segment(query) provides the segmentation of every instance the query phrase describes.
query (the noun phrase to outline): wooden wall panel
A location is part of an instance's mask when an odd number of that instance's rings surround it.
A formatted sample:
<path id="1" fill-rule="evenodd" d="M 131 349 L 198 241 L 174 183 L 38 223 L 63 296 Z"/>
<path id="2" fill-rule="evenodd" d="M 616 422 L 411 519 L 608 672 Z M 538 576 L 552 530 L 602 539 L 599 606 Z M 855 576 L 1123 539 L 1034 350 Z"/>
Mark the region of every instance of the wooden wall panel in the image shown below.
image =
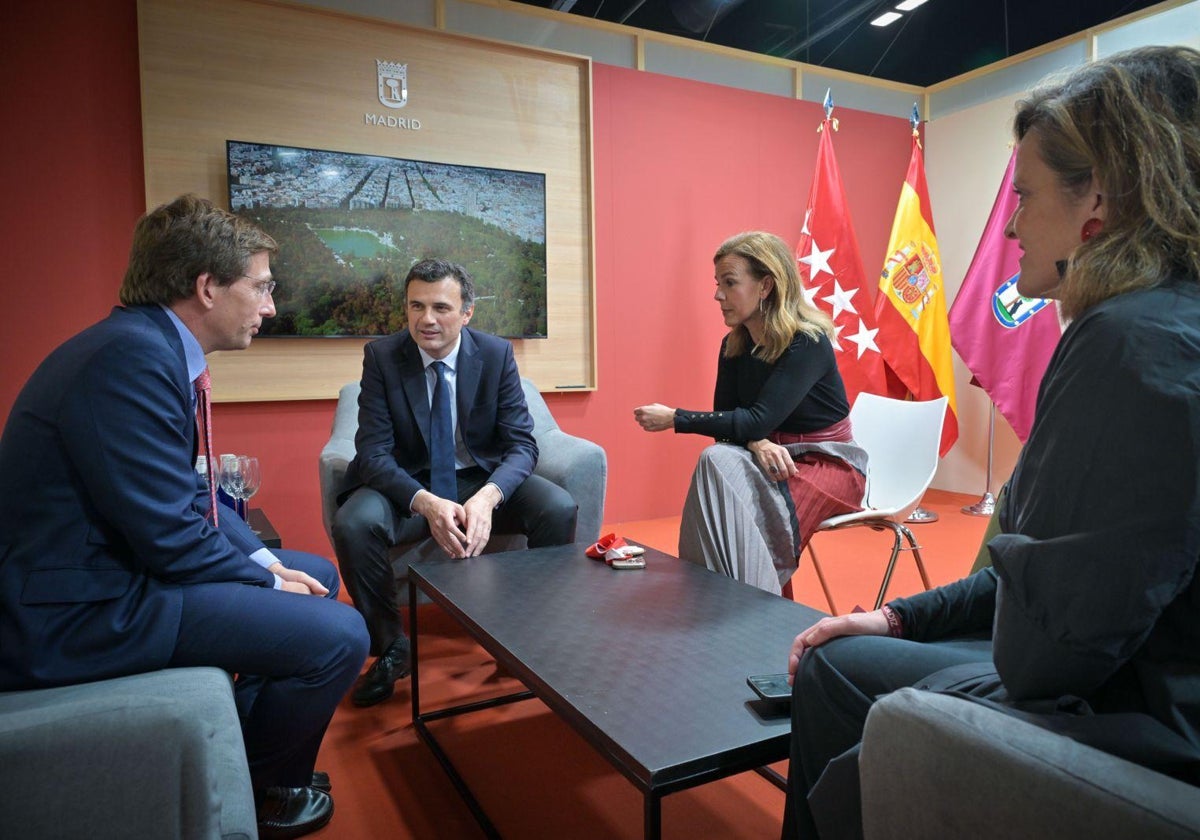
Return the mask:
<path id="1" fill-rule="evenodd" d="M 292 5 L 252 0 L 139 0 L 139 40 L 147 208 L 189 191 L 225 204 L 227 197 L 225 141 L 229 139 L 546 173 L 549 338 L 513 341 L 520 369 L 544 391 L 596 387 L 592 241 L 590 60 Z M 211 354 L 215 400 L 252 401 L 334 398 L 340 385 L 360 377 L 362 339 L 258 339 L 248 351 Z M 401 109 L 384 108 L 377 99 L 376 59 L 408 64 L 408 105 Z M 367 115 L 403 118 L 409 129 L 371 124 Z"/>

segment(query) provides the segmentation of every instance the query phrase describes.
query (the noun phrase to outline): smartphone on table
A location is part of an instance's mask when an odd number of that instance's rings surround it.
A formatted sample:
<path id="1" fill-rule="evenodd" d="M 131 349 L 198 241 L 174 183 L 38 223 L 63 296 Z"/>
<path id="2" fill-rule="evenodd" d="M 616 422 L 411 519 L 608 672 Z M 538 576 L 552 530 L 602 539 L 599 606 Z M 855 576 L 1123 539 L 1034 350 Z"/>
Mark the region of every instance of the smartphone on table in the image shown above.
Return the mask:
<path id="1" fill-rule="evenodd" d="M 782 673 L 778 674 L 753 675 L 747 677 L 747 683 L 762 699 L 774 702 L 780 702 L 791 701 L 792 688 L 788 683 L 788 673 Z"/>

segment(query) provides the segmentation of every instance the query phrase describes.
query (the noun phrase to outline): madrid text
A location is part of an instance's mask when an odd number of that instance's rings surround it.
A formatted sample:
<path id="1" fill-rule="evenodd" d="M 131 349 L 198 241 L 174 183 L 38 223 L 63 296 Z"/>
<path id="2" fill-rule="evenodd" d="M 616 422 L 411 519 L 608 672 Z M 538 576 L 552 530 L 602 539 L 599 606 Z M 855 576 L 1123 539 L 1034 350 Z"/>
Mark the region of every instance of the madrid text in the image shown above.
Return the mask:
<path id="1" fill-rule="evenodd" d="M 421 121 L 414 118 L 406 118 L 389 115 L 385 115 L 364 113 L 365 124 L 407 130 L 421 130 Z"/>

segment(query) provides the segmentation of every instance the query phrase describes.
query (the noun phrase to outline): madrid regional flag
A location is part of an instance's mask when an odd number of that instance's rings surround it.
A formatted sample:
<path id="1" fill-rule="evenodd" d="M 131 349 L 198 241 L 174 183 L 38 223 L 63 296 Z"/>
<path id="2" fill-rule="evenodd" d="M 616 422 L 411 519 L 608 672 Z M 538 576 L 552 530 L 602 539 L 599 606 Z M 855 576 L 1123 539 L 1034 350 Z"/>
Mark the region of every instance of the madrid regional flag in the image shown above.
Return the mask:
<path id="1" fill-rule="evenodd" d="M 850 405 L 862 391 L 883 394 L 885 385 L 883 359 L 875 339 L 878 332 L 873 314 L 872 291 L 868 285 L 833 148 L 834 121 L 827 116 L 821 127 L 815 174 L 796 252 L 797 262 L 806 300 L 832 317 L 835 329 L 833 346 Z M 833 108 L 827 99 L 827 113 Z"/>
<path id="2" fill-rule="evenodd" d="M 875 311 L 879 332 L 877 339 L 889 368 L 916 400 L 932 400 L 944 395 L 948 398 L 948 409 L 943 426 L 940 454 L 945 455 L 958 437 L 957 413 L 950 338 L 942 266 L 935 235 L 917 127 L 918 118 L 914 107 L 912 154 L 896 212 L 875 302 Z"/>
<path id="3" fill-rule="evenodd" d="M 1005 228 L 1018 202 L 1011 185 L 1015 158 L 1011 158 L 973 260 L 950 310 L 949 323 L 953 345 L 973 375 L 973 381 L 982 387 L 1023 443 L 1031 431 L 1039 385 L 1062 332 L 1055 305 L 1049 300 L 1024 298 L 1016 291 L 1021 251 L 1017 241 L 1005 238 Z"/>

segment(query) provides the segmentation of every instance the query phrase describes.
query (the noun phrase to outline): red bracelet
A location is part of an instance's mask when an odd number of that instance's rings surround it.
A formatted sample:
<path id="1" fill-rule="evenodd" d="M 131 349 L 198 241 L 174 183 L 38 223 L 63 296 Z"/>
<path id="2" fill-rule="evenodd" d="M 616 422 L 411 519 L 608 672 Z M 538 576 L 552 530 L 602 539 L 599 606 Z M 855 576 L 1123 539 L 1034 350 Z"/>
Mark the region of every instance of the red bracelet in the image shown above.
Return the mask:
<path id="1" fill-rule="evenodd" d="M 894 638 L 902 638 L 903 633 L 902 624 L 900 618 L 890 606 L 884 605 L 881 610 L 888 624 L 888 635 Z"/>

